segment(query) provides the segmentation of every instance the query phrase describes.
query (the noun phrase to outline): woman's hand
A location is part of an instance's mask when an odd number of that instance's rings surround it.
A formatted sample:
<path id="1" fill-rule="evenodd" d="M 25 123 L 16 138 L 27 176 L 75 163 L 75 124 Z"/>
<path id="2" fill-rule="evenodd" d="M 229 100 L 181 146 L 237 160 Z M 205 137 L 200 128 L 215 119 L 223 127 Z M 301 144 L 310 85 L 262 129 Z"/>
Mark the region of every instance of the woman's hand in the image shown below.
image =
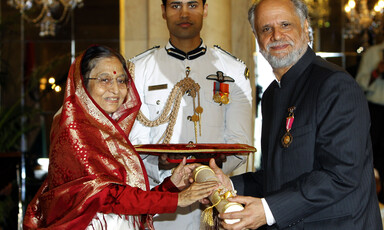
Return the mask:
<path id="1" fill-rule="evenodd" d="M 182 161 L 176 168 L 172 174 L 171 178 L 170 178 L 174 185 L 180 190 L 182 190 L 189 186 L 193 180 L 190 180 L 190 178 L 194 169 L 200 165 L 198 164 L 192 164 L 186 165 L 186 158 L 184 157 Z"/>
<path id="2" fill-rule="evenodd" d="M 208 182 L 198 183 L 196 182 L 186 189 L 178 194 L 178 206 L 180 207 L 184 207 L 188 206 L 197 201 L 207 197 L 214 191 L 218 189 L 219 185 L 217 182 L 213 181 L 206 181 Z"/>

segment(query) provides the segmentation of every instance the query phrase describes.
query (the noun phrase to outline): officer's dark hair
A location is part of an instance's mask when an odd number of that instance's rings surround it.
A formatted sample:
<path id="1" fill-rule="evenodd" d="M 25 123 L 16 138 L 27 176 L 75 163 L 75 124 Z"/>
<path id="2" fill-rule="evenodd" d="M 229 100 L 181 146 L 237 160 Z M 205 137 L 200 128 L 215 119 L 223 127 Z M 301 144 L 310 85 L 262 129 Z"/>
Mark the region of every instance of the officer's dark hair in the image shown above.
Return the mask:
<path id="1" fill-rule="evenodd" d="M 162 0 L 163 5 L 165 6 L 167 1 L 168 0 Z M 206 0 L 202 0 L 203 4 L 204 6 L 206 2 Z"/>
<path id="2" fill-rule="evenodd" d="M 84 54 L 81 61 L 80 68 L 80 72 L 84 82 L 84 84 L 87 88 L 88 84 L 88 80 L 90 73 L 95 66 L 96 66 L 100 59 L 105 58 L 109 58 L 114 57 L 118 58 L 121 63 L 122 64 L 124 69 L 127 70 L 127 65 L 125 60 L 123 56 L 118 52 L 106 46 L 100 45 L 93 45 L 87 49 Z"/>

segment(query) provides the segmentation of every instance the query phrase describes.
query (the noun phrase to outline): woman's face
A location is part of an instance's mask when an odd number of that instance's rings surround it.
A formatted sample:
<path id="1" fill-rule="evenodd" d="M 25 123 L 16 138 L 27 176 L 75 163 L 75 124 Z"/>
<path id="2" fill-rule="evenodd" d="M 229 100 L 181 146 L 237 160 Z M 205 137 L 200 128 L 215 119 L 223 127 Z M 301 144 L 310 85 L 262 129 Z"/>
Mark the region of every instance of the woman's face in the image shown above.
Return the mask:
<path id="1" fill-rule="evenodd" d="M 126 97 L 128 91 L 127 88 L 128 77 L 121 63 L 118 58 L 114 57 L 109 57 L 107 58 L 102 58 L 98 60 L 96 65 L 91 71 L 89 75 L 89 79 L 87 88 L 89 92 L 92 97 L 96 102 L 106 113 L 111 114 L 117 111 L 118 109 L 123 103 Z"/>

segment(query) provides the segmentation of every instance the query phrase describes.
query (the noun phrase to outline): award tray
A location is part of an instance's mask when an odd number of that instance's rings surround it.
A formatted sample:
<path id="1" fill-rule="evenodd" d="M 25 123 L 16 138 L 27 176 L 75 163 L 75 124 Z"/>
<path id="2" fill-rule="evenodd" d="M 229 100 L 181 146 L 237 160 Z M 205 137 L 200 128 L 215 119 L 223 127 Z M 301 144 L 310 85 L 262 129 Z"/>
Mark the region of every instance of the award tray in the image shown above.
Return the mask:
<path id="1" fill-rule="evenodd" d="M 170 154 L 177 154 L 189 156 L 200 156 L 197 158 L 187 159 L 187 163 L 202 162 L 208 162 L 212 158 L 217 158 L 221 155 L 246 155 L 253 152 L 256 152 L 256 148 L 252 146 L 244 144 L 228 144 L 214 143 L 216 144 L 208 143 L 202 144 L 148 144 L 136 145 L 134 146 L 136 150 L 139 154 L 160 155 L 163 153 Z M 171 163 L 177 163 L 181 162 L 181 159 L 173 159 L 167 158 L 167 161 Z"/>

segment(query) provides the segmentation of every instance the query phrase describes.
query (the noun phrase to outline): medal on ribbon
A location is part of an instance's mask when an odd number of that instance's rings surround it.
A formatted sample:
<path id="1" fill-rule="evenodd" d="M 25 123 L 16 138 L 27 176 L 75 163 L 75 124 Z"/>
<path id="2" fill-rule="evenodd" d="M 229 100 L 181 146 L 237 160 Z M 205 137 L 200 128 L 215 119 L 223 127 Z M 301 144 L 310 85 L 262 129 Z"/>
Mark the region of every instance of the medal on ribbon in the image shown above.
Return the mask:
<path id="1" fill-rule="evenodd" d="M 294 106 L 289 108 L 288 107 L 288 112 L 289 112 L 288 116 L 286 119 L 286 132 L 283 136 L 281 140 L 281 142 L 284 148 L 288 148 L 292 142 L 293 141 L 293 137 L 290 132 L 292 125 L 294 121 L 294 110 L 297 108 Z"/>
<path id="2" fill-rule="evenodd" d="M 226 82 L 234 82 L 234 79 L 230 77 L 226 76 L 224 76 L 223 72 L 219 71 L 217 71 L 216 75 L 211 75 L 207 76 L 208 81 L 209 80 L 215 80 L 213 87 L 213 101 L 221 105 L 223 104 L 227 104 L 230 102 L 229 95 L 229 84 L 223 83 Z"/>
<path id="3" fill-rule="evenodd" d="M 229 85 L 224 83 L 214 82 L 213 93 L 213 99 L 216 103 L 223 104 L 228 104 L 229 102 Z"/>

